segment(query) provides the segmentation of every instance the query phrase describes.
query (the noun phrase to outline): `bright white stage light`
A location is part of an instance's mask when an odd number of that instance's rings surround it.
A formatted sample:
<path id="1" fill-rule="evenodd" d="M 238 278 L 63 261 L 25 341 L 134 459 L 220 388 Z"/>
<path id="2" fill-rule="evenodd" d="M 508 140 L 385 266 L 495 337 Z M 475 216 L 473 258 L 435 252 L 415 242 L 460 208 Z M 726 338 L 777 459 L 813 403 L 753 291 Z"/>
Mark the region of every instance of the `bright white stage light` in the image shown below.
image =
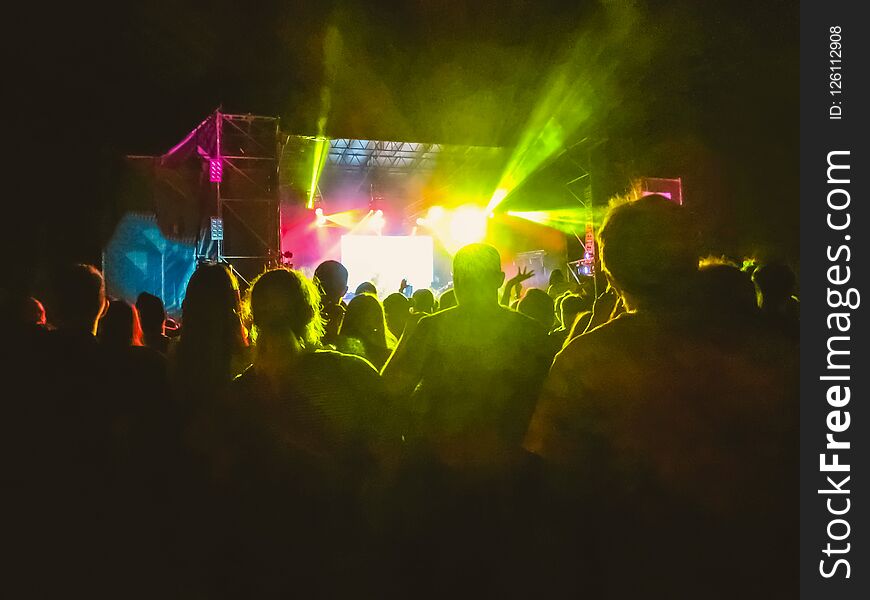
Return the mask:
<path id="1" fill-rule="evenodd" d="M 428 222 L 433 223 L 437 222 L 444 217 L 445 213 L 445 209 L 440 206 L 431 206 L 428 211 L 426 218 Z"/>
<path id="2" fill-rule="evenodd" d="M 449 234 L 451 245 L 455 247 L 454 252 L 465 245 L 481 241 L 485 238 L 487 229 L 487 212 L 479 207 L 467 205 L 459 208 L 453 212 L 450 219 Z"/>
<path id="3" fill-rule="evenodd" d="M 431 287 L 433 278 L 433 239 L 429 236 L 394 236 L 344 235 L 341 239 L 341 261 L 349 271 L 349 289 L 355 289 L 362 282 L 371 281 L 375 284 L 382 298 L 398 289 L 401 280 L 405 279 L 416 289 Z"/>
<path id="4" fill-rule="evenodd" d="M 318 227 L 323 227 L 327 225 L 327 219 L 323 212 L 322 208 L 319 207 L 315 209 L 316 220 L 315 218 L 315 225 Z"/>

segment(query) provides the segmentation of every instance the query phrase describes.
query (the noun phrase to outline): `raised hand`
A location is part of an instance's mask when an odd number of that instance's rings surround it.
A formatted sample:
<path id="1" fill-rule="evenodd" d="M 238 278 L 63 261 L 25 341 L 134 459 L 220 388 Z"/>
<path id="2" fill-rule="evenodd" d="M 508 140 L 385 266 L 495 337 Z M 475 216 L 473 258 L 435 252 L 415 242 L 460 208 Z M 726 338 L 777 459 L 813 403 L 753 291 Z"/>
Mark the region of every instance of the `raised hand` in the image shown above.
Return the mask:
<path id="1" fill-rule="evenodd" d="M 522 286 L 522 282 L 534 276 L 535 272 L 530 269 L 524 269 L 520 267 L 517 274 L 506 282 L 500 304 L 507 306 L 509 306 L 512 293 L 516 288 L 516 296 L 519 297 Z"/>
<path id="2" fill-rule="evenodd" d="M 520 284 L 524 281 L 532 278 L 535 274 L 534 270 L 528 269 L 524 270 L 520 267 L 517 274 L 512 278 L 511 278 L 510 282 L 514 285 Z"/>

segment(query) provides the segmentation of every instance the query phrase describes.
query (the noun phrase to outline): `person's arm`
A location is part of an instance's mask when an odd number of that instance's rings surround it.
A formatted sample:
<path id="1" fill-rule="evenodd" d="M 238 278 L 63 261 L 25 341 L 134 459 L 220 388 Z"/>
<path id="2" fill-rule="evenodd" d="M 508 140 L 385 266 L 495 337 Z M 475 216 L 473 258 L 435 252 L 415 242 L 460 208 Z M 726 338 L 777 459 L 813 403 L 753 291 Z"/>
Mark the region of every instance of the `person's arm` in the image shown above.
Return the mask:
<path id="1" fill-rule="evenodd" d="M 510 301 L 513 284 L 512 280 L 507 281 L 505 284 L 504 289 L 500 300 L 500 304 L 504 306 L 510 306 Z"/>
<path id="2" fill-rule="evenodd" d="M 409 395 L 420 381 L 425 363 L 429 334 L 429 328 L 424 315 L 416 316 L 412 315 L 409 319 L 405 330 L 396 347 L 382 369 L 381 373 L 387 393 L 392 396 Z"/>
<path id="3" fill-rule="evenodd" d="M 506 282 L 504 286 L 504 290 L 501 299 L 501 304 L 504 306 L 510 306 L 511 300 L 511 294 L 515 287 L 518 290 L 516 296 L 518 300 L 522 287 L 522 282 L 534 276 L 534 270 L 524 270 L 520 268 L 517 274 Z"/>

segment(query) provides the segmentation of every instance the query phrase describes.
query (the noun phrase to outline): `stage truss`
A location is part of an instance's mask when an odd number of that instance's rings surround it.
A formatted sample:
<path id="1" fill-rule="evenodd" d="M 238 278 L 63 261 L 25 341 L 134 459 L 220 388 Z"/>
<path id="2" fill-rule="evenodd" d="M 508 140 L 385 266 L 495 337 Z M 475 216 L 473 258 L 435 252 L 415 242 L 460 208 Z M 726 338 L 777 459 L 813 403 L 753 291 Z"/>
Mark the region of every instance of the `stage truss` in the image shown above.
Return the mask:
<path id="1" fill-rule="evenodd" d="M 214 202 L 211 217 L 219 218 L 222 225 L 221 239 L 210 239 L 210 243 L 200 245 L 199 260 L 212 260 L 229 263 L 240 277 L 246 281 L 277 260 L 279 252 L 278 145 L 279 139 L 279 119 L 272 117 L 229 114 L 216 110 L 205 123 L 203 139 L 208 144 L 204 147 L 198 146 L 197 150 L 208 163 L 210 181 L 214 186 Z M 213 227 L 208 227 L 209 238 Z"/>
<path id="2" fill-rule="evenodd" d="M 572 232 L 573 236 L 580 242 L 583 248 L 583 257 L 568 263 L 569 270 L 574 278 L 579 282 L 579 277 L 585 275 L 594 275 L 596 259 L 595 228 L 593 205 L 592 159 L 592 152 L 596 143 L 586 137 L 565 150 L 564 155 L 577 170 L 577 176 L 566 182 L 565 187 L 568 192 L 584 209 L 586 216 L 585 228 L 582 238 L 577 231 Z"/>
<path id="3" fill-rule="evenodd" d="M 329 200 L 333 186 L 338 184 L 345 185 L 342 193 L 346 193 L 346 183 L 352 181 L 359 192 L 370 195 L 374 199 L 399 195 L 403 200 L 402 212 L 412 221 L 429 207 L 427 203 L 404 191 L 411 180 L 430 180 L 438 184 L 431 190 L 433 195 L 450 195 L 452 186 L 470 181 L 484 181 L 483 173 L 498 174 L 506 157 L 505 148 L 484 146 L 463 146 L 433 143 L 367 140 L 344 138 L 320 138 L 302 135 L 287 135 L 281 150 L 280 167 L 280 183 L 288 198 L 302 198 L 312 196 L 318 201 Z M 315 150 L 318 144 L 325 145 L 325 158 L 321 175 L 312 178 Z M 317 181 L 317 190 L 310 190 L 312 181 Z"/>
<path id="4" fill-rule="evenodd" d="M 279 219 L 278 164 L 279 122 L 277 118 L 252 115 L 228 114 L 216 109 L 178 144 L 155 161 L 161 170 L 184 180 L 185 185 L 173 185 L 178 204 L 199 215 L 196 245 L 196 260 L 227 263 L 246 282 L 279 258 Z M 168 207 L 163 207 L 158 203 L 156 210 L 159 220 Z M 172 176 L 163 176 L 161 180 L 172 181 Z"/>

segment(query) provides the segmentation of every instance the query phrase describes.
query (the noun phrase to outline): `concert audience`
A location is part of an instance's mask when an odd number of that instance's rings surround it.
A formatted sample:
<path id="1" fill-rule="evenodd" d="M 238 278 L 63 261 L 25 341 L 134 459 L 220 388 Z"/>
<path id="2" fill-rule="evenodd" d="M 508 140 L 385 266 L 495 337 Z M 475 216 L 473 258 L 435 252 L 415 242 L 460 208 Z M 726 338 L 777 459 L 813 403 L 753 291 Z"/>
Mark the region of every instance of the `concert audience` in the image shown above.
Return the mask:
<path id="1" fill-rule="evenodd" d="M 536 288 L 530 288 L 517 305 L 517 310 L 521 313 L 531 318 L 543 326 L 545 332 L 549 333 L 553 326 L 555 318 L 554 305 L 553 299 L 544 291 Z"/>
<path id="2" fill-rule="evenodd" d="M 412 311 L 419 314 L 430 314 L 436 311 L 436 301 L 432 290 L 426 288 L 425 288 L 414 291 L 412 295 Z"/>
<path id="3" fill-rule="evenodd" d="M 348 270 L 336 260 L 320 263 L 312 280 L 296 270 L 272 269 L 254 279 L 243 303 L 237 279 L 225 264 L 201 264 L 190 279 L 182 307 L 180 337 L 169 344 L 163 300 L 144 291 L 133 306 L 122 300 L 107 301 L 102 273 L 90 265 L 75 265 L 58 272 L 44 310 L 34 297 L 19 309 L 14 377 L 28 386 L 27 402 L 6 402 L 3 437 L 19 460 L 8 476 L 13 484 L 8 496 L 21 522 L 7 535 L 17 550 L 20 575 L 42 597 L 87 589 L 94 595 L 205 597 L 467 596 L 740 597 L 746 589 L 776 597 L 794 581 L 796 514 L 792 509 L 797 463 L 797 307 L 794 274 L 782 264 L 761 265 L 750 275 L 725 260 L 699 260 L 701 246 L 687 209 L 654 194 L 611 209 L 600 230 L 601 273 L 575 286 L 554 269 L 547 290 L 521 287 L 535 272 L 522 269 L 506 282 L 498 250 L 486 244 L 465 245 L 453 258 L 453 286 L 436 301 L 432 290 L 390 294 L 380 303 L 373 283 L 362 283 L 346 305 Z"/>
<path id="4" fill-rule="evenodd" d="M 554 269 L 551 273 L 548 280 L 548 287 L 546 291 L 549 296 L 554 300 L 565 293 L 571 291 L 573 288 L 570 281 L 566 280 L 564 274 L 561 269 Z"/>
<path id="5" fill-rule="evenodd" d="M 41 302 L 35 298 L 31 297 L 26 297 L 21 304 L 19 313 L 20 319 L 20 323 L 31 326 L 45 326 L 47 322 L 45 310 Z"/>
<path id="6" fill-rule="evenodd" d="M 319 312 L 318 293 L 312 282 L 298 271 L 279 269 L 265 272 L 253 282 L 249 299 L 255 341 L 253 364 L 233 381 L 233 396 L 245 405 L 247 398 L 261 402 L 281 402 L 283 406 L 263 406 L 267 410 L 280 410 L 287 427 L 293 427 L 300 435 L 298 443 L 314 455 L 329 455 L 340 450 L 350 439 L 367 431 L 372 435 L 379 431 L 365 429 L 377 426 L 376 419 L 381 417 L 385 408 L 381 382 L 377 372 L 368 361 L 355 356 L 317 348 L 323 333 L 322 317 Z M 376 302 L 383 334 L 383 314 L 375 297 L 363 295 L 351 302 L 360 301 L 348 315 L 352 315 L 351 327 L 362 321 L 361 329 L 371 315 L 356 316 L 358 311 L 367 311 L 368 300 Z"/>
<path id="7" fill-rule="evenodd" d="M 401 338 L 410 315 L 411 305 L 411 300 L 401 293 L 396 292 L 387 296 L 383 302 L 383 307 L 388 328 L 391 334 L 397 339 Z"/>
<path id="8" fill-rule="evenodd" d="M 699 289 L 702 296 L 701 301 L 715 314 L 731 316 L 736 319 L 757 319 L 759 314 L 754 287 L 750 277 L 735 264 L 726 260 L 709 258 L 701 261 L 698 274 Z"/>
<path id="9" fill-rule="evenodd" d="M 328 260 L 323 262 L 315 269 L 314 278 L 315 283 L 319 288 L 321 295 L 321 309 L 325 323 L 325 333 L 323 339 L 324 343 L 330 344 L 337 340 L 342 321 L 346 308 L 343 298 L 348 290 L 348 272 L 345 266 L 335 260 Z"/>
<path id="10" fill-rule="evenodd" d="M 29 356 L 31 351 L 39 342 L 48 329 L 45 309 L 40 301 L 32 296 L 24 295 L 2 295 L 0 299 L 0 318 L 5 326 L 4 328 L 10 341 L 9 348 L 19 347 L 18 357 Z"/>
<path id="11" fill-rule="evenodd" d="M 535 272 L 531 270 L 520 267 L 516 275 L 505 282 L 501 296 L 500 303 L 505 306 L 509 306 L 514 309 L 522 296 L 522 283 L 534 276 Z"/>
<path id="12" fill-rule="evenodd" d="M 457 305 L 457 301 L 456 299 L 455 292 L 452 288 L 443 292 L 440 296 L 438 302 L 439 310 L 444 310 L 452 307 Z"/>
<path id="13" fill-rule="evenodd" d="M 759 266 L 752 274 L 752 280 L 755 285 L 757 292 L 758 305 L 769 325 L 782 332 L 794 340 L 799 339 L 799 302 L 794 295 L 796 280 L 794 273 L 787 265 L 778 262 Z"/>
<path id="14" fill-rule="evenodd" d="M 697 240 L 686 210 L 662 197 L 653 195 L 613 209 L 599 231 L 602 266 L 627 310 L 613 320 L 569 342 L 555 360 L 526 437 L 525 447 L 545 459 L 559 495 L 572 496 L 572 515 L 581 507 L 594 512 L 605 527 L 565 517 L 548 522 L 554 545 L 543 554 L 562 556 L 580 534 L 607 561 L 596 566 L 611 595 L 626 597 L 641 595 L 652 580 L 662 596 L 681 597 L 701 588 L 705 597 L 735 597 L 748 581 L 757 589 L 779 596 L 783 584 L 793 585 L 797 579 L 787 577 L 798 524 L 791 497 L 796 481 L 797 358 L 794 345 L 747 320 L 735 319 L 733 310 L 717 313 L 700 287 Z M 554 580 L 569 572 L 570 564 L 551 566 Z M 544 521 L 560 512 L 551 506 Z M 746 558 L 738 564 L 732 559 L 738 552 Z M 755 540 L 752 548 L 746 548 L 747 535 Z M 630 579 L 616 576 L 631 571 Z"/>
<path id="15" fill-rule="evenodd" d="M 560 297 L 558 302 L 559 306 L 558 310 L 560 326 L 553 330 L 550 334 L 556 341 L 557 345 L 561 348 L 568 338 L 571 329 L 578 317 L 585 318 L 591 317 L 591 306 L 582 295 L 568 293 Z M 578 324 L 578 328 L 586 326 Z"/>
<path id="16" fill-rule="evenodd" d="M 253 282 L 249 299 L 255 344 L 252 366 L 233 381 L 228 401 L 215 408 L 218 415 L 206 446 L 213 463 L 217 493 L 216 502 L 227 504 L 219 534 L 212 544 L 213 563 L 209 571 L 222 573 L 220 588 L 228 587 L 241 596 L 295 593 L 348 595 L 368 575 L 362 570 L 365 539 L 357 494 L 377 471 L 378 461 L 392 434 L 380 378 L 371 364 L 361 358 L 318 348 L 323 329 L 318 289 L 304 275 L 295 271 L 280 269 L 266 272 Z M 353 318 L 355 301 L 374 297 L 364 295 L 352 300 L 347 316 Z"/>
<path id="17" fill-rule="evenodd" d="M 240 316 L 241 310 L 240 294 L 237 279 L 227 267 L 221 264 L 201 264 L 189 280 L 182 306 L 182 331 L 170 360 L 170 365 L 174 388 L 190 409 L 195 411 L 201 401 L 206 400 L 225 388 L 228 383 L 250 363 L 249 358 L 247 335 Z"/>
<path id="18" fill-rule="evenodd" d="M 396 341 L 394 336 L 388 330 L 385 318 L 384 308 L 374 295 L 365 293 L 356 296 L 348 304 L 347 310 L 340 331 L 339 339 L 336 345 L 337 349 L 344 353 L 356 355 L 366 359 L 379 369 L 383 366 L 395 346 Z"/>
<path id="19" fill-rule="evenodd" d="M 103 346 L 114 348 L 123 348 L 133 346 L 143 346 L 143 334 L 138 312 L 135 307 L 122 300 L 113 300 L 109 302 L 105 313 L 99 323 L 98 338 Z"/>
<path id="20" fill-rule="evenodd" d="M 494 247 L 473 243 L 459 250 L 453 260 L 454 288 L 458 304 L 456 308 L 423 317 L 410 335 L 406 332 L 381 373 L 388 390 L 398 397 L 412 398 L 414 424 L 408 433 L 430 445 L 445 464 L 467 465 L 500 463 L 514 459 L 532 411 L 538 390 L 549 365 L 548 347 L 545 328 L 528 317 L 500 306 L 498 302 L 498 291 L 504 279 L 499 253 Z"/>
<path id="21" fill-rule="evenodd" d="M 363 294 L 370 294 L 377 297 L 377 288 L 372 282 L 366 281 L 358 285 L 355 291 L 356 296 Z"/>
<path id="22" fill-rule="evenodd" d="M 142 329 L 144 345 L 166 355 L 168 351 L 169 338 L 166 334 L 166 314 L 163 302 L 159 297 L 143 291 L 137 298 L 135 306 L 139 314 Z"/>
<path id="23" fill-rule="evenodd" d="M 15 447 L 16 465 L 9 476 L 20 485 L 19 492 L 6 496 L 17 508 L 16 531 L 6 531 L 23 565 L 15 575 L 28 578 L 28 589 L 36 596 L 57 596 L 72 590 L 88 590 L 92 595 L 105 596 L 112 590 L 126 596 L 156 594 L 167 562 L 159 549 L 166 531 L 157 506 L 168 487 L 161 473 L 168 464 L 158 442 L 167 435 L 165 407 L 169 397 L 164 359 L 142 347 L 133 347 L 135 322 L 131 305 L 120 303 L 110 313 L 102 274 L 91 265 L 75 265 L 61 269 L 53 278 L 46 316 L 55 328 L 41 336 L 21 362 L 23 369 L 14 373 L 26 386 L 26 400 L 5 415 L 13 427 L 3 439 Z M 93 566 L 101 565 L 101 574 L 95 579 Z M 48 578 L 38 565 L 52 570 Z"/>

